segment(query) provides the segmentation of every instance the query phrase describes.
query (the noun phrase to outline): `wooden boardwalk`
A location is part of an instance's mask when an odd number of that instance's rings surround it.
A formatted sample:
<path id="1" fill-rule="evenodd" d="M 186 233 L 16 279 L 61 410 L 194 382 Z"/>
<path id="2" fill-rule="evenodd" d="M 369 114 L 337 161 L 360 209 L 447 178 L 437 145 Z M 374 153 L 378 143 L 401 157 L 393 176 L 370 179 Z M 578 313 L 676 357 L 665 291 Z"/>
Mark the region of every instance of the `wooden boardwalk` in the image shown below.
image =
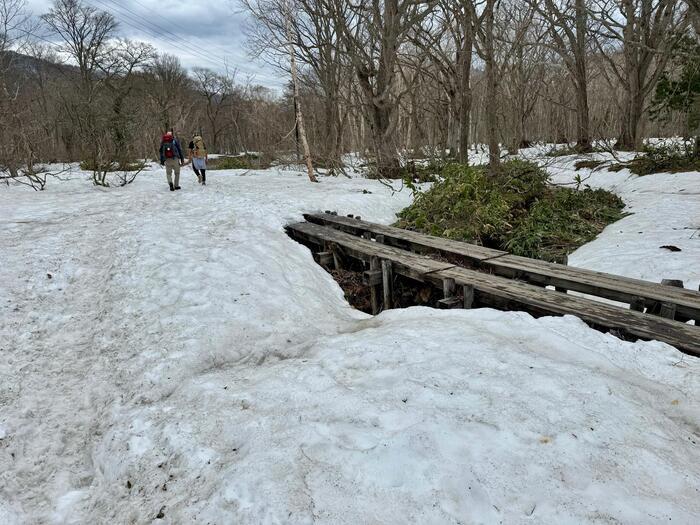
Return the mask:
<path id="1" fill-rule="evenodd" d="M 411 231 L 330 214 L 308 214 L 306 220 L 332 227 L 359 236 L 367 234 L 385 244 L 421 253 L 437 253 L 444 256 L 457 256 L 473 267 L 506 277 L 517 279 L 544 286 L 551 285 L 563 290 L 570 290 L 628 304 L 634 309 L 639 310 L 657 308 L 664 304 L 675 311 L 675 317 L 697 320 L 700 325 L 700 292 L 682 288 L 678 288 L 636 279 L 512 255 L 506 252 L 466 243 L 427 235 Z"/>
<path id="2" fill-rule="evenodd" d="M 576 315 L 593 327 L 643 339 L 664 341 L 692 355 L 700 356 L 700 327 L 674 320 L 675 313 L 700 319 L 700 293 L 656 284 L 508 255 L 504 252 L 329 214 L 317 214 L 306 217 L 311 221 L 289 225 L 286 230 L 292 237 L 315 248 L 321 263 L 339 265 L 348 257 L 364 262 L 366 282 L 372 289 L 373 307 L 377 311 L 381 295 L 385 309 L 391 307 L 391 286 L 393 273 L 438 287 L 444 295 L 440 306 L 470 308 L 473 304 L 528 311 L 535 315 Z M 662 303 L 664 317 L 609 304 L 561 292 L 563 287 L 619 301 L 626 297 L 646 306 Z M 466 267 L 459 262 L 435 259 L 425 253 L 462 256 L 473 267 Z M 548 283 L 557 286 L 560 291 L 544 288 Z M 617 287 L 617 278 L 623 283 Z"/>

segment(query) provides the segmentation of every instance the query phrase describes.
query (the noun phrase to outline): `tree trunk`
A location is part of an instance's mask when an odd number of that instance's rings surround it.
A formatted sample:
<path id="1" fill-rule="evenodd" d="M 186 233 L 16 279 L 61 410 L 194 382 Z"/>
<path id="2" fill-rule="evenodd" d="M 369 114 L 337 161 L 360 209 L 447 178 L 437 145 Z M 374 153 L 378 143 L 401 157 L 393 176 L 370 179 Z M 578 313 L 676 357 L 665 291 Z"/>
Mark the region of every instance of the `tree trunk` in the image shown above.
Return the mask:
<path id="1" fill-rule="evenodd" d="M 576 110 L 577 132 L 577 139 L 576 150 L 581 153 L 586 153 L 592 151 L 592 147 L 590 139 L 589 118 L 589 110 L 587 92 L 587 85 L 584 72 L 584 77 L 582 82 L 580 78 L 574 83 L 576 94 Z"/>
<path id="2" fill-rule="evenodd" d="M 447 148 L 451 157 L 457 155 L 460 139 L 461 124 L 460 119 L 461 114 L 459 109 L 458 94 L 452 90 L 448 94 L 449 103 L 448 108 L 447 139 Z"/>
<path id="3" fill-rule="evenodd" d="M 300 147 L 299 127 L 298 123 L 297 112 L 298 101 L 296 96 L 294 94 L 293 98 L 293 102 L 295 118 L 295 124 L 294 128 L 295 138 L 295 147 L 296 161 L 300 162 L 302 158 L 301 156 Z"/>
<path id="4" fill-rule="evenodd" d="M 462 20 L 463 38 L 462 46 L 457 55 L 458 78 L 459 94 L 460 98 L 459 103 L 459 126 L 460 124 L 459 136 L 458 161 L 464 164 L 468 164 L 468 156 L 470 135 L 472 98 L 471 83 L 471 72 L 473 53 L 473 30 L 471 14 L 469 10 L 465 10 Z"/>
<path id="5" fill-rule="evenodd" d="M 382 90 L 383 96 L 376 95 L 370 82 L 368 73 L 363 69 L 358 69 L 357 76 L 366 98 L 370 120 L 370 130 L 376 157 L 376 177 L 381 178 L 393 179 L 399 177 L 400 171 L 400 166 L 394 144 L 392 120 L 394 112 L 393 101 L 389 100 L 388 85 Z"/>
<path id="6" fill-rule="evenodd" d="M 410 147 L 415 151 L 425 144 L 426 134 L 419 119 L 419 105 L 416 99 L 415 92 L 412 90 L 410 94 L 410 102 L 411 106 L 410 117 L 410 125 L 412 130 Z"/>
<path id="7" fill-rule="evenodd" d="M 485 15 L 485 43 L 484 41 L 486 80 L 487 80 L 486 101 L 486 114 L 487 140 L 489 148 L 489 164 L 492 169 L 497 169 L 500 165 L 500 151 L 497 114 L 498 108 L 498 83 L 495 59 L 494 40 L 494 12 L 495 0 L 488 0 L 486 7 L 487 11 Z"/>
<path id="8" fill-rule="evenodd" d="M 644 102 L 643 86 L 646 75 L 646 69 L 651 58 L 642 59 L 642 50 L 638 44 L 646 44 L 645 34 L 652 29 L 647 26 L 652 21 L 645 19 L 653 16 L 650 11 L 651 3 L 642 3 L 642 12 L 638 14 L 635 10 L 636 5 L 631 2 L 624 2 L 624 10 L 625 22 L 622 31 L 623 42 L 624 46 L 622 56 L 624 63 L 623 75 L 625 80 L 622 85 L 625 90 L 620 132 L 615 148 L 624 151 L 633 151 L 639 146 L 638 129 L 642 114 Z"/>
<path id="9" fill-rule="evenodd" d="M 399 43 L 398 39 L 402 29 L 402 21 L 398 0 L 385 0 L 381 22 L 378 27 L 378 35 L 381 41 L 381 47 L 375 69 L 373 64 L 356 62 L 356 73 L 365 101 L 366 113 L 376 157 L 376 177 L 394 179 L 400 177 L 400 166 L 396 145 L 396 127 L 395 116 L 397 104 L 392 92 L 395 77 Z"/>
<path id="10" fill-rule="evenodd" d="M 624 110 L 621 120 L 621 127 L 620 134 L 614 148 L 621 151 L 639 151 L 642 147 L 642 142 L 640 130 L 644 106 L 644 96 L 641 92 L 640 85 L 637 78 L 636 72 L 632 71 L 628 74 L 629 82 L 629 88 L 625 96 Z"/>
<path id="11" fill-rule="evenodd" d="M 347 110 L 343 113 L 340 108 L 339 105 L 334 115 L 337 120 L 336 123 L 335 150 L 338 161 L 338 165 L 342 167 L 342 156 L 344 152 L 343 146 L 344 142 L 344 138 L 347 122 Z"/>
<path id="12" fill-rule="evenodd" d="M 495 73 L 492 66 L 487 66 L 487 70 L 489 70 L 487 74 L 488 80 L 487 82 L 489 94 L 487 98 L 486 109 L 487 140 L 489 151 L 489 165 L 493 168 L 498 168 L 500 164 L 500 147 L 498 131 L 498 124 L 497 113 L 498 105 L 496 96 L 490 93 L 494 93 L 496 88 Z"/>
<path id="13" fill-rule="evenodd" d="M 324 136 L 322 139 L 324 146 L 326 160 L 331 166 L 335 166 L 339 164 L 339 152 L 336 147 L 338 142 L 337 137 L 338 132 L 337 125 L 338 120 L 337 115 L 338 111 L 337 102 L 334 98 L 326 94 L 324 101 Z"/>
<path id="14" fill-rule="evenodd" d="M 298 81 L 293 43 L 293 37 L 291 29 L 291 7 L 287 2 L 286 24 L 288 43 L 289 41 L 290 66 L 293 88 L 293 95 L 295 104 L 296 122 L 300 140 L 304 151 L 304 159 L 307 167 L 308 177 L 311 182 L 318 182 L 314 173 L 310 150 L 304 126 L 302 110 L 300 101 Z"/>
<path id="15" fill-rule="evenodd" d="M 391 120 L 393 116 L 393 108 L 389 107 L 385 104 L 377 104 L 375 103 L 373 107 L 373 127 L 372 131 L 377 159 L 377 173 L 379 177 L 390 179 L 398 178 L 400 174 L 400 166 L 393 140 L 391 136 Z"/>
<path id="16" fill-rule="evenodd" d="M 576 149 L 580 152 L 590 152 L 592 149 L 590 138 L 590 124 L 589 109 L 587 91 L 588 85 L 587 78 L 586 43 L 588 11 L 584 0 L 576 0 L 575 8 L 576 12 L 576 50 L 574 54 L 575 70 L 574 86 L 576 93 L 577 125 L 577 142 Z"/>
<path id="17" fill-rule="evenodd" d="M 469 163 L 468 154 L 469 148 L 471 121 L 470 123 L 472 95 L 470 86 L 461 90 L 461 100 L 459 106 L 459 119 L 460 125 L 458 157 L 457 158 L 460 163 L 467 164 Z"/>

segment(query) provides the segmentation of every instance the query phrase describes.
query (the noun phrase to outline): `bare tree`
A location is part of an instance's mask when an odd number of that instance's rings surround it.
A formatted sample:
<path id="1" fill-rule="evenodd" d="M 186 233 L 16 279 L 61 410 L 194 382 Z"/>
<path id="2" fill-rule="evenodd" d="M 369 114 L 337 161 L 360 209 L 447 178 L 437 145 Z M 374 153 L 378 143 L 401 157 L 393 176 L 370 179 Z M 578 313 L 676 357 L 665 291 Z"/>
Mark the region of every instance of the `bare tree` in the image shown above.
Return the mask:
<path id="1" fill-rule="evenodd" d="M 304 158 L 307 168 L 308 176 L 311 182 L 318 182 L 314 172 L 310 150 L 305 129 L 301 103 L 299 99 L 299 80 L 298 82 L 294 45 L 294 37 L 292 31 L 292 22 L 291 24 L 292 14 L 291 5 L 288 1 L 285 5 L 285 16 L 287 20 L 287 30 L 291 77 L 292 81 L 296 123 L 297 128 L 304 152 Z"/>
<path id="2" fill-rule="evenodd" d="M 107 185 L 101 166 L 104 162 L 103 141 L 98 140 L 103 131 L 102 107 L 98 100 L 99 92 L 105 81 L 105 76 L 101 74 L 101 68 L 107 60 L 111 50 L 108 42 L 117 27 L 116 21 L 112 15 L 98 10 L 77 0 L 54 0 L 53 7 L 41 17 L 47 26 L 62 39 L 64 49 L 78 65 L 79 76 L 75 92 L 64 93 L 64 102 L 67 116 L 71 119 L 77 134 L 81 156 L 93 171 L 93 182 L 97 185 Z"/>
<path id="3" fill-rule="evenodd" d="M 547 27 L 550 39 L 542 41 L 542 45 L 546 45 L 560 57 L 568 71 L 570 80 L 574 88 L 577 123 L 576 137 L 577 141 L 576 147 L 579 152 L 587 152 L 591 150 L 590 118 L 588 96 L 588 58 L 591 47 L 591 40 L 589 13 L 585 0 L 526 0 L 535 9 L 543 24 Z"/>
<path id="4" fill-rule="evenodd" d="M 682 35 L 688 21 L 685 15 L 685 7 L 679 0 L 594 0 L 590 12 L 599 25 L 597 44 L 602 56 L 606 59 L 613 76 L 611 83 L 617 82 L 623 89 L 623 98 L 620 105 L 621 120 L 619 137 L 615 148 L 623 150 L 641 149 L 641 126 L 648 96 L 654 88 L 670 57 L 672 48 Z"/>
<path id="5" fill-rule="evenodd" d="M 499 101 L 500 89 L 503 78 L 504 67 L 523 44 L 525 37 L 532 19 L 532 9 L 525 9 L 525 17 L 519 24 L 512 27 L 513 31 L 508 36 L 502 27 L 497 28 L 499 9 L 502 5 L 500 0 L 484 0 L 483 2 L 472 4 L 473 17 L 476 22 L 475 39 L 475 49 L 484 63 L 484 72 L 486 83 L 485 112 L 486 134 L 489 151 L 489 164 L 493 170 L 500 165 Z"/>
<path id="6" fill-rule="evenodd" d="M 434 2 L 414 0 L 386 0 L 369 5 L 362 3 L 354 4 L 339 0 L 321 0 L 334 21 L 337 33 L 352 62 L 364 101 L 365 115 L 369 125 L 377 165 L 376 173 L 377 177 L 396 178 L 400 172 L 400 165 L 398 160 L 396 134 L 398 99 L 396 88 L 399 49 L 406 41 L 411 30 L 429 14 Z"/>
<path id="7" fill-rule="evenodd" d="M 87 104 L 91 103 L 94 94 L 99 82 L 98 72 L 106 54 L 109 50 L 107 45 L 109 38 L 113 36 L 117 23 L 114 17 L 107 12 L 99 10 L 78 0 L 54 0 L 52 8 L 41 17 L 48 27 L 60 37 L 64 44 L 64 49 L 77 63 L 80 72 L 81 82 L 81 96 L 88 96 Z"/>
<path id="8" fill-rule="evenodd" d="M 500 147 L 498 127 L 498 99 L 499 79 L 496 58 L 496 51 L 494 25 L 497 0 L 485 0 L 481 6 L 481 14 L 477 13 L 478 4 L 471 6 L 473 10 L 473 16 L 476 21 L 476 32 L 475 47 L 477 52 L 484 63 L 487 95 L 485 104 L 486 132 L 489 151 L 489 164 L 493 170 L 500 165 Z"/>
<path id="9" fill-rule="evenodd" d="M 226 117 L 234 92 L 234 80 L 235 74 L 220 74 L 206 68 L 195 68 L 193 72 L 196 89 L 205 100 L 205 115 L 208 125 L 210 138 L 209 143 L 213 151 L 218 152 L 222 135 L 233 125 Z"/>
<path id="10" fill-rule="evenodd" d="M 527 124 L 542 94 L 548 50 L 539 44 L 545 35 L 542 26 L 534 22 L 532 9 L 526 4 L 516 0 L 509 2 L 500 12 L 500 24 L 499 39 L 502 43 L 501 47 L 507 54 L 501 58 L 501 75 L 504 80 L 502 92 L 506 102 L 505 106 L 507 110 L 504 116 L 509 151 L 515 155 L 519 150 L 530 146 L 527 129 Z"/>
<path id="11" fill-rule="evenodd" d="M 105 63 L 100 65 L 101 71 L 105 78 L 105 83 L 111 103 L 111 112 L 108 127 L 113 149 L 109 157 L 115 160 L 120 168 L 127 168 L 134 155 L 129 146 L 133 143 L 132 139 L 144 123 L 139 121 L 139 116 L 133 105 L 128 104 L 128 100 L 137 87 L 134 77 L 150 65 L 155 56 L 155 50 L 151 45 L 127 40 L 120 40 L 112 48 L 106 58 Z"/>
<path id="12" fill-rule="evenodd" d="M 460 162 L 468 163 L 469 134 L 472 97 L 471 92 L 471 80 L 473 37 L 473 12 L 471 0 L 439 0 L 430 15 L 426 16 L 422 24 L 417 24 L 411 40 L 436 68 L 435 80 L 441 86 L 448 98 L 449 102 L 447 141 L 448 147 L 456 156 Z M 430 69 L 422 68 L 423 61 L 419 61 L 421 72 L 430 74 Z M 412 106 L 414 113 L 417 105 L 414 100 Z"/>
<path id="13" fill-rule="evenodd" d="M 0 5 L 0 140 L 4 146 L 0 149 L 0 176 L 6 181 L 12 180 L 29 185 L 36 189 L 43 189 L 46 183 L 46 177 L 42 176 L 42 170 L 37 164 L 38 160 L 35 144 L 41 134 L 36 134 L 41 125 L 29 117 L 29 108 L 22 96 L 27 84 L 26 77 L 17 73 L 16 67 L 22 58 L 22 53 L 27 51 L 30 43 L 27 36 L 32 30 L 30 14 L 27 10 L 25 0 L 1 0 Z"/>
<path id="14" fill-rule="evenodd" d="M 186 91 L 192 83 L 176 55 L 164 54 L 155 58 L 148 68 L 152 82 L 148 89 L 147 94 L 151 100 L 155 110 L 159 130 L 163 132 L 173 128 L 181 129 L 185 122 L 193 104 L 186 100 Z"/>
<path id="15" fill-rule="evenodd" d="M 310 0 L 295 0 L 293 4 L 294 16 L 289 20 L 286 16 L 288 0 L 242 0 L 242 4 L 256 21 L 249 31 L 249 46 L 255 55 L 263 54 L 278 68 L 289 74 L 289 42 L 287 26 L 289 25 L 294 45 L 295 62 L 300 70 L 299 80 L 304 80 L 307 88 L 312 88 L 310 81 L 318 85 L 323 102 L 323 131 L 320 135 L 321 142 L 318 146 L 326 164 L 332 168 L 340 166 L 345 119 L 341 84 L 349 81 L 348 62 L 339 48 L 335 23 L 325 10 L 323 3 Z M 308 68 L 310 74 L 305 74 L 304 68 Z"/>

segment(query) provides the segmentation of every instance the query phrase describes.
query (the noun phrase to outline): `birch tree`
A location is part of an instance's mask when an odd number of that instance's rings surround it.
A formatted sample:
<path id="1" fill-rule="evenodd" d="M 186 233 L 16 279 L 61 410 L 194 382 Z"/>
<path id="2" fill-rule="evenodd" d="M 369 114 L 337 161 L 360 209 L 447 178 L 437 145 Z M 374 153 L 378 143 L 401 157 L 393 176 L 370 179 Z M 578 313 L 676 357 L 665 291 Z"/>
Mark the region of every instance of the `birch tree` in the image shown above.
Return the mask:
<path id="1" fill-rule="evenodd" d="M 297 73 L 296 62 L 294 47 L 294 38 L 291 21 L 292 15 L 291 5 L 289 1 L 285 4 L 285 12 L 290 63 L 290 68 L 293 90 L 296 124 L 299 136 L 304 152 L 304 159 L 307 169 L 308 176 L 311 182 L 318 182 L 314 172 L 310 150 L 305 129 L 301 104 L 299 93 L 299 82 Z"/>

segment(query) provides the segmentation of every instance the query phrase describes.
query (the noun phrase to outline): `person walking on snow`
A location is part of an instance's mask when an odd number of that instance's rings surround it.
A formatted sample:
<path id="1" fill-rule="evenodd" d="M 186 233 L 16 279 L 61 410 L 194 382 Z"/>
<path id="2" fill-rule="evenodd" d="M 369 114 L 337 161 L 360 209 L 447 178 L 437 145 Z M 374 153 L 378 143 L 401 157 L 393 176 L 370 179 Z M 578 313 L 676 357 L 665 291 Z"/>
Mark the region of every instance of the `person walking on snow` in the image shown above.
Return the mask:
<path id="1" fill-rule="evenodd" d="M 183 154 L 179 143 L 170 130 L 163 135 L 160 147 L 160 161 L 162 166 L 165 166 L 167 179 L 171 191 L 177 190 L 181 189 L 179 185 L 180 169 L 184 162 Z M 173 170 L 175 175 L 173 183 L 172 175 Z"/>
<path id="2" fill-rule="evenodd" d="M 198 178 L 198 182 L 203 185 L 206 185 L 206 161 L 209 159 L 205 145 L 201 136 L 195 135 L 189 145 L 189 159 L 193 166 L 193 169 Z"/>

